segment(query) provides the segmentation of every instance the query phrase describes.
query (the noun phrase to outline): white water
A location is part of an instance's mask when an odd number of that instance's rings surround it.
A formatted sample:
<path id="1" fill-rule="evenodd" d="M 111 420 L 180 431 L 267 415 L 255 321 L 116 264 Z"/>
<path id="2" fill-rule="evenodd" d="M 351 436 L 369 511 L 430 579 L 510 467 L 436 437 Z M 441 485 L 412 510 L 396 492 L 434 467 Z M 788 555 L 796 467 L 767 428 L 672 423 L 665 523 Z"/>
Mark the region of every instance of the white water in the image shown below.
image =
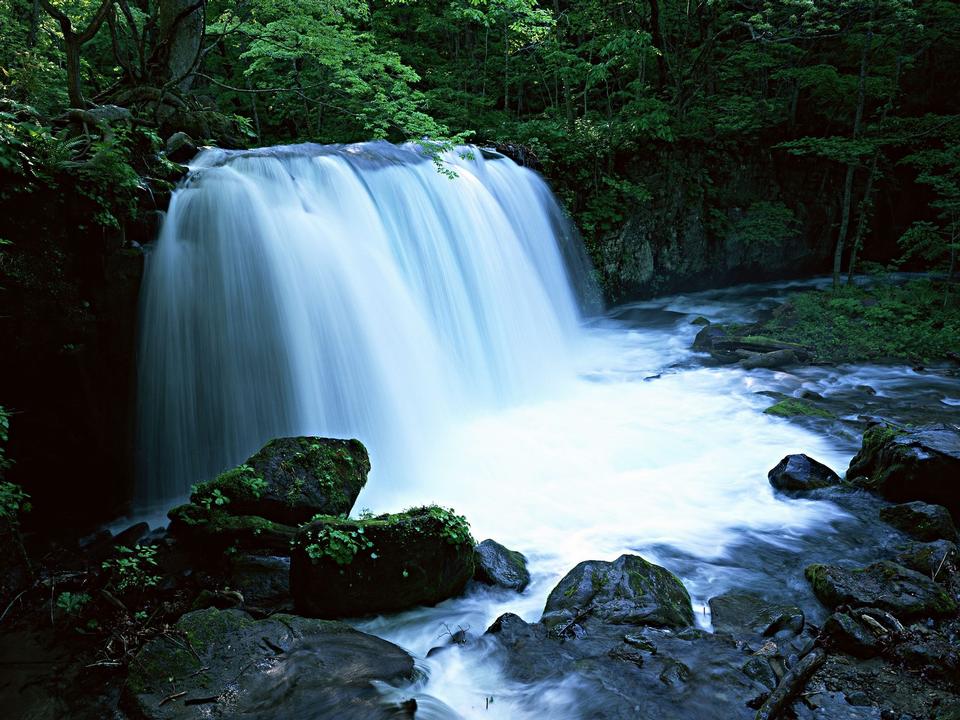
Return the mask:
<path id="1" fill-rule="evenodd" d="M 335 149 L 307 147 L 242 154 L 204 153 L 185 188 L 176 193 L 156 249 L 149 258 L 143 300 L 140 397 L 141 502 L 169 503 L 196 481 L 241 461 L 271 436 L 294 434 L 357 436 L 369 446 L 375 467 L 355 509 L 390 511 L 435 501 L 467 515 L 479 540 L 489 536 L 528 555 L 535 581 L 524 594 L 482 589 L 439 606 L 361 622 L 359 626 L 399 643 L 421 658 L 458 624 L 480 634 L 502 611 L 537 620 L 549 589 L 577 562 L 637 552 L 680 573 L 700 613 L 707 598 L 739 583 L 738 572 L 719 563 L 746 536 L 785 546 L 843 514 L 833 505 L 775 498 L 765 473 L 787 453 L 803 451 L 842 471 L 850 451 L 758 411 L 770 401 L 754 393 L 773 373 L 704 368 L 668 369 L 687 358 L 695 327 L 681 314 L 656 329 L 633 329 L 609 319 L 584 324 L 576 297 L 589 293 L 569 231 L 541 180 L 509 161 L 450 158 L 459 176 L 450 181 L 408 149 L 366 145 Z M 570 704 L 575 677 L 550 686 L 520 687 L 506 681 L 482 644 L 421 660 L 430 677 L 418 699 L 423 717 L 506 718 L 577 717 Z M 678 313 L 703 312 L 705 308 L 677 299 Z M 681 555 L 705 561 L 677 565 Z"/>

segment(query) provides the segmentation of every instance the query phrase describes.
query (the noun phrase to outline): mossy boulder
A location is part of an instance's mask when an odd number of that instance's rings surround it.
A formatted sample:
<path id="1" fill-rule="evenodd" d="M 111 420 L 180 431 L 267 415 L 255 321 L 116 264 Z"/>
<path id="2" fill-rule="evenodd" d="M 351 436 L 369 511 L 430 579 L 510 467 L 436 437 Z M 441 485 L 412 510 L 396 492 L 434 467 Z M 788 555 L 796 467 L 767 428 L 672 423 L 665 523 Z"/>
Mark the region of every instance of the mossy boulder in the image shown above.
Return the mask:
<path id="1" fill-rule="evenodd" d="M 861 449 L 852 460 L 847 473 L 848 479 L 895 502 L 918 500 L 945 506 L 956 520 L 960 517 L 960 432 L 949 426 L 935 426 L 908 430 L 882 424 L 869 428 L 864 434 Z"/>
<path id="2" fill-rule="evenodd" d="M 317 617 L 341 617 L 399 610 L 419 605 L 431 605 L 459 594 L 474 573 L 474 542 L 465 519 L 451 511 L 435 506 L 427 506 L 398 513 L 357 520 L 331 516 L 321 516 L 299 530 L 291 557 L 291 590 L 297 612 Z"/>
<path id="3" fill-rule="evenodd" d="M 768 480 L 775 489 L 790 493 L 803 492 L 839 484 L 840 480 L 839 476 L 827 466 L 804 454 L 792 454 L 783 458 L 768 474 Z"/>
<path id="4" fill-rule="evenodd" d="M 941 540 L 925 543 L 916 542 L 910 543 L 901 549 L 896 558 L 897 562 L 926 576 L 934 578 L 945 577 L 955 570 L 958 557 L 957 545 L 953 542 Z"/>
<path id="5" fill-rule="evenodd" d="M 956 613 L 957 604 L 944 589 L 928 577 L 890 561 L 880 561 L 863 568 L 853 569 L 830 565 L 817 564 L 806 567 L 805 574 L 817 598 L 828 608 L 835 609 L 841 605 L 856 607 L 874 607 L 886 610 L 900 619 L 906 621 L 931 617 L 940 617 Z"/>
<path id="6" fill-rule="evenodd" d="M 274 522 L 256 515 L 234 515 L 217 506 L 206 507 L 194 504 L 187 504 L 176 507 L 169 511 L 170 531 L 174 537 L 184 540 L 205 555 L 220 553 L 226 550 L 275 555 L 288 555 L 297 531 L 295 527 Z"/>
<path id="7" fill-rule="evenodd" d="M 283 717 L 331 717 L 359 720 L 396 717 L 397 707 L 386 705 L 372 683 L 381 682 L 397 686 L 414 679 L 414 660 L 399 647 L 339 623 L 279 614 L 258 622 L 242 611 L 208 608 L 183 615 L 174 628 L 147 643 L 133 659 L 121 696 L 121 707 L 133 718 L 152 720 L 196 720 L 220 717 L 274 717 L 281 706 Z"/>
<path id="8" fill-rule="evenodd" d="M 651 563 L 638 556 L 624 554 L 612 562 L 596 561 L 582 561 L 566 575 L 549 595 L 541 621 L 548 627 L 564 629 L 570 625 L 598 621 L 604 624 L 650 626 L 676 628 L 693 625 L 693 612 L 689 595 L 679 579 L 664 568 Z"/>
<path id="9" fill-rule="evenodd" d="M 920 501 L 905 503 L 882 508 L 879 513 L 880 519 L 895 527 L 913 538 L 922 542 L 929 542 L 937 540 L 955 541 L 957 537 L 957 530 L 948 510 L 943 506 L 930 504 Z"/>
<path id="10" fill-rule="evenodd" d="M 216 505 L 234 515 L 254 515 L 287 525 L 297 525 L 308 521 L 316 514 L 348 514 L 365 484 L 370 468 L 368 453 L 360 441 L 312 437 L 286 437 L 272 440 L 240 466 L 227 471 L 212 480 L 196 485 L 191 496 L 191 503 L 205 506 Z"/>
<path id="11" fill-rule="evenodd" d="M 831 412 L 813 405 L 806 401 L 794 398 L 786 398 L 765 409 L 763 413 L 780 417 L 810 417 L 831 419 L 835 417 Z"/>
<path id="12" fill-rule="evenodd" d="M 522 592 L 529 585 L 530 579 L 526 557 L 520 553 L 509 549 L 491 539 L 486 539 L 475 548 L 475 579 L 485 584 L 494 585 Z"/>

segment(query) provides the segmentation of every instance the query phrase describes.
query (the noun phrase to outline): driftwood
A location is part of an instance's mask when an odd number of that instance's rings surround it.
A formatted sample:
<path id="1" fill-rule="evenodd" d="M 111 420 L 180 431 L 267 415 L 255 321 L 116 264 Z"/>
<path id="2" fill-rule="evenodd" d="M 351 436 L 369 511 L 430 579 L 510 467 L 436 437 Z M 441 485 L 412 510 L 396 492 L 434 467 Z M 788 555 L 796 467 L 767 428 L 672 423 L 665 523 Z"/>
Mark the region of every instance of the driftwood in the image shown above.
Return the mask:
<path id="1" fill-rule="evenodd" d="M 774 720 L 786 709 L 791 701 L 803 688 L 809 678 L 826 660 L 826 654 L 821 648 L 816 648 L 800 660 L 783 678 L 758 711 L 754 720 Z"/>

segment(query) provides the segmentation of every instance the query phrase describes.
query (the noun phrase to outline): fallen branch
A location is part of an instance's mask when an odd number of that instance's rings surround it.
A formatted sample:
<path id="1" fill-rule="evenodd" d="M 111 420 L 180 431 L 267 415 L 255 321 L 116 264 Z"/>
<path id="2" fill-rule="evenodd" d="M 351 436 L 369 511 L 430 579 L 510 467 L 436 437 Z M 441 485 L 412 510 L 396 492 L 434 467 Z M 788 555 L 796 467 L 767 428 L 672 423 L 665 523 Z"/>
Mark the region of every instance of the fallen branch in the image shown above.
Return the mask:
<path id="1" fill-rule="evenodd" d="M 821 648 L 816 648 L 798 662 L 783 678 L 758 711 L 754 720 L 774 720 L 786 709 L 793 698 L 802 691 L 808 679 L 826 660 L 826 654 Z"/>

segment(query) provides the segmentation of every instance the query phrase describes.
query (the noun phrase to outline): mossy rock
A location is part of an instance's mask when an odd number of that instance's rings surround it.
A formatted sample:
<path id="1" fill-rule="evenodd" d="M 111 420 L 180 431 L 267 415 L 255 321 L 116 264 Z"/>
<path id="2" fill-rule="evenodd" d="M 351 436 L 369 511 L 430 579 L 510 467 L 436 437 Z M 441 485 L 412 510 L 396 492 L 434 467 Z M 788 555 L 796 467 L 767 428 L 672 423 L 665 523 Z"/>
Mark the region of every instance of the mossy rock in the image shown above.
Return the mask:
<path id="1" fill-rule="evenodd" d="M 599 621 L 606 624 L 648 626 L 679 628 L 693 625 L 693 612 L 689 595 L 679 579 L 667 570 L 635 555 L 622 555 L 613 562 L 583 561 L 573 568 L 549 594 L 541 621 L 549 628 L 563 628 L 572 623 Z"/>
<path id="2" fill-rule="evenodd" d="M 818 564 L 807 566 L 805 575 L 818 599 L 829 608 L 834 609 L 841 605 L 856 607 L 874 607 L 886 610 L 904 621 L 934 617 L 941 617 L 955 613 L 957 609 L 956 602 L 938 585 L 928 577 L 893 562 L 881 561 L 860 569 L 850 569 L 837 566 Z"/>
<path id="3" fill-rule="evenodd" d="M 210 608 L 185 614 L 172 629 L 147 643 L 132 660 L 121 698 L 121 706 L 131 717 L 150 720 L 197 720 L 214 717 L 276 717 L 276 708 L 282 705 L 284 717 L 335 717 L 347 720 L 363 720 L 395 717 L 396 707 L 386 706 L 372 683 L 377 682 L 400 685 L 414 679 L 413 659 L 399 647 L 339 623 L 278 614 L 258 622 L 242 611 Z"/>
<path id="4" fill-rule="evenodd" d="M 921 501 L 914 501 L 882 508 L 879 513 L 880 519 L 895 527 L 911 537 L 922 542 L 929 542 L 938 540 L 957 541 L 957 530 L 947 509 L 940 505 L 929 504 Z"/>
<path id="5" fill-rule="evenodd" d="M 167 513 L 171 521 L 170 530 L 172 534 L 194 545 L 203 553 L 218 553 L 225 550 L 288 555 L 297 531 L 295 527 L 277 523 L 255 515 L 233 515 L 215 506 L 208 508 L 194 504 L 186 504 L 174 508 Z"/>
<path id="6" fill-rule="evenodd" d="M 778 402 L 763 411 L 767 414 L 782 417 L 796 417 L 801 416 L 833 419 L 834 415 L 828 411 L 801 400 L 793 398 L 788 398 Z"/>
<path id="7" fill-rule="evenodd" d="M 528 570 L 526 557 L 520 553 L 509 549 L 491 539 L 486 539 L 475 548 L 475 560 L 476 564 L 475 579 L 482 583 L 516 590 L 521 593 L 529 584 L 531 578 Z"/>
<path id="8" fill-rule="evenodd" d="M 876 425 L 864 433 L 861 449 L 851 461 L 847 474 L 848 479 L 895 502 L 917 500 L 945 506 L 956 520 L 960 518 L 960 432 L 950 426 L 935 426 L 908 430 L 887 425 Z"/>
<path id="9" fill-rule="evenodd" d="M 465 518 L 433 505 L 399 513 L 358 520 L 322 515 L 299 530 L 291 557 L 291 590 L 297 611 L 307 615 L 322 617 L 341 617 L 399 610 L 419 605 L 431 605 L 459 594 L 474 573 L 474 542 Z"/>
<path id="10" fill-rule="evenodd" d="M 191 496 L 191 502 L 203 506 L 214 505 L 233 515 L 254 515 L 287 525 L 297 525 L 308 521 L 316 514 L 348 514 L 365 484 L 370 468 L 368 453 L 360 441 L 312 437 L 289 437 L 272 440 L 242 465 L 227 471 L 212 480 L 198 484 Z"/>

